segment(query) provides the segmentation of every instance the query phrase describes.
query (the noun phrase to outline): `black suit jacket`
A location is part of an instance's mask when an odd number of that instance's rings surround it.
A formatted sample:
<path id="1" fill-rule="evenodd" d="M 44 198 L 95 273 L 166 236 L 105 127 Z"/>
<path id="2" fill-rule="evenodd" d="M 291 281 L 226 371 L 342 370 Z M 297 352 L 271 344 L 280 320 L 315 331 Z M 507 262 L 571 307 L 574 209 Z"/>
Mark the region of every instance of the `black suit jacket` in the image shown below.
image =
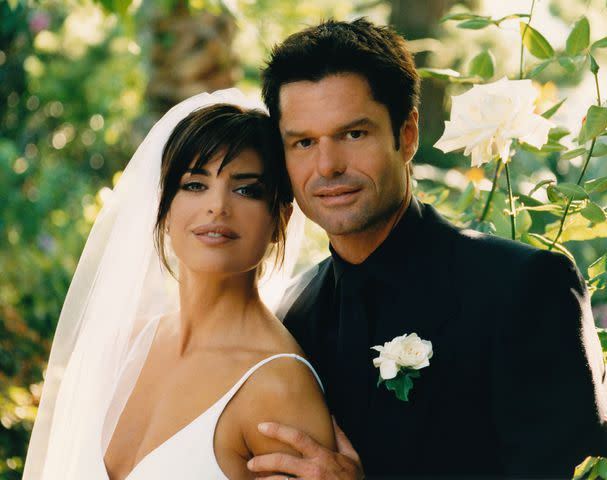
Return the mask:
<path id="1" fill-rule="evenodd" d="M 607 392 L 605 368 L 583 279 L 567 257 L 495 237 L 458 229 L 441 218 L 433 208 L 413 200 L 407 212 L 382 245 L 364 262 L 373 266 L 368 271 L 380 299 L 370 299 L 374 325 L 369 347 L 387 342 L 396 336 L 414 332 L 433 343 L 434 357 L 415 382 L 409 402 L 402 402 L 383 387 L 376 388 L 378 372 L 370 363 L 367 372 L 361 372 L 360 397 L 354 398 L 360 411 L 360 431 L 353 440 L 368 478 L 415 476 L 546 477 L 571 478 L 574 467 L 588 455 L 607 455 Z M 337 340 L 327 334 L 333 312 L 334 274 L 331 256 L 317 266 L 315 275 L 292 305 L 283 306 L 284 322 L 326 382 L 329 358 Z M 338 421 L 344 405 L 328 402 Z M 326 385 L 330 400 L 331 384 Z"/>

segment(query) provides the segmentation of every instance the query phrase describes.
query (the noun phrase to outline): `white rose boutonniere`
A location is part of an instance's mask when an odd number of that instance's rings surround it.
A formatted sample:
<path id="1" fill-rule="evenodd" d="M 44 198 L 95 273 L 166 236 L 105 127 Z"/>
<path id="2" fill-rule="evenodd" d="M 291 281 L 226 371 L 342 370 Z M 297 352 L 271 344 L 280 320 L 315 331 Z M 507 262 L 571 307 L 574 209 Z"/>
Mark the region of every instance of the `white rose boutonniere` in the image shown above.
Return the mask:
<path id="1" fill-rule="evenodd" d="M 387 389 L 394 392 L 397 398 L 403 401 L 408 401 L 408 395 L 413 386 L 413 379 L 420 377 L 420 369 L 429 366 L 433 353 L 431 342 L 420 338 L 415 332 L 396 337 L 382 346 L 375 346 L 371 348 L 379 352 L 379 356 L 373 359 L 374 366 L 380 369 L 380 373 L 377 386 L 385 383 Z"/>

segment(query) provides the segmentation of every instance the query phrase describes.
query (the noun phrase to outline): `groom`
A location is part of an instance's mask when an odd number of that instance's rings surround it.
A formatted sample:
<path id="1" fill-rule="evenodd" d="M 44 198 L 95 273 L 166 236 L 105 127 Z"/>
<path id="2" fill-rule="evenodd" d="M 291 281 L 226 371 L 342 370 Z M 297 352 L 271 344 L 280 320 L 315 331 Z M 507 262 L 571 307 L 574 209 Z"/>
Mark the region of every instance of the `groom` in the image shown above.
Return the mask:
<path id="1" fill-rule="evenodd" d="M 328 405 L 348 438 L 338 432 L 339 453 L 327 452 L 304 434 L 277 424 L 261 424 L 260 430 L 293 446 L 303 458 L 281 454 L 253 458 L 248 467 L 254 471 L 280 471 L 299 478 L 363 478 L 363 469 L 368 478 L 419 476 L 535 477 L 566 478 L 587 455 L 607 455 L 607 392 L 605 368 L 590 309 L 589 297 L 578 271 L 566 257 L 480 233 L 457 229 L 412 195 L 410 163 L 418 146 L 418 114 L 419 78 L 404 40 L 389 29 L 361 20 L 350 23 L 329 21 L 292 35 L 275 49 L 264 73 L 263 98 L 277 122 L 283 139 L 289 173 L 298 203 L 306 215 L 325 229 L 331 241 L 331 255 L 303 278 L 283 307 L 284 322 L 310 358 L 324 382 Z M 384 384 L 377 386 L 379 370 L 372 364 L 377 352 L 370 348 L 412 332 L 432 343 L 434 355 L 415 381 L 407 402 L 398 399 Z"/>

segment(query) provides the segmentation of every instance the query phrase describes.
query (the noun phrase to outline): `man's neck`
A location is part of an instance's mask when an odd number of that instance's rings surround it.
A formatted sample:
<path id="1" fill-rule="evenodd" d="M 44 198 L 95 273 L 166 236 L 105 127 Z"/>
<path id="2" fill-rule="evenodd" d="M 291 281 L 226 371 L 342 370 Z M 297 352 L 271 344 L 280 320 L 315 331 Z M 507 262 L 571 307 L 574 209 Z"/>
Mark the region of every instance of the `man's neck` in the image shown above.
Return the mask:
<path id="1" fill-rule="evenodd" d="M 359 232 L 346 235 L 329 235 L 329 239 L 334 250 L 342 259 L 352 264 L 359 264 L 366 260 L 386 239 L 395 226 L 399 222 L 411 203 L 412 195 L 405 196 L 398 209 L 384 221 L 366 230 Z"/>

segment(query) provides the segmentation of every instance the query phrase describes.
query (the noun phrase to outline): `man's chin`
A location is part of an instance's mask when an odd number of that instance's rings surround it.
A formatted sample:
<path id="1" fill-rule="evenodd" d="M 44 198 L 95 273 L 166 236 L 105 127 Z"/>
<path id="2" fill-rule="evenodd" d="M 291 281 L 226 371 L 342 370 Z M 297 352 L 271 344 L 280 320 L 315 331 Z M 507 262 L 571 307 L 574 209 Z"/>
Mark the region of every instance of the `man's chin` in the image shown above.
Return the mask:
<path id="1" fill-rule="evenodd" d="M 356 234 L 364 231 L 369 228 L 369 223 L 368 219 L 338 218 L 331 218 L 323 217 L 312 221 L 324 229 L 329 236 L 344 236 Z"/>
<path id="2" fill-rule="evenodd" d="M 330 213 L 324 212 L 314 216 L 306 214 L 311 220 L 325 230 L 327 234 L 331 237 L 354 235 L 375 230 L 382 230 L 398 210 L 400 203 L 386 209 L 380 214 L 373 216 L 364 213 L 374 211 L 373 207 L 369 206 L 366 208 L 357 209 L 357 212 L 335 211 Z"/>

